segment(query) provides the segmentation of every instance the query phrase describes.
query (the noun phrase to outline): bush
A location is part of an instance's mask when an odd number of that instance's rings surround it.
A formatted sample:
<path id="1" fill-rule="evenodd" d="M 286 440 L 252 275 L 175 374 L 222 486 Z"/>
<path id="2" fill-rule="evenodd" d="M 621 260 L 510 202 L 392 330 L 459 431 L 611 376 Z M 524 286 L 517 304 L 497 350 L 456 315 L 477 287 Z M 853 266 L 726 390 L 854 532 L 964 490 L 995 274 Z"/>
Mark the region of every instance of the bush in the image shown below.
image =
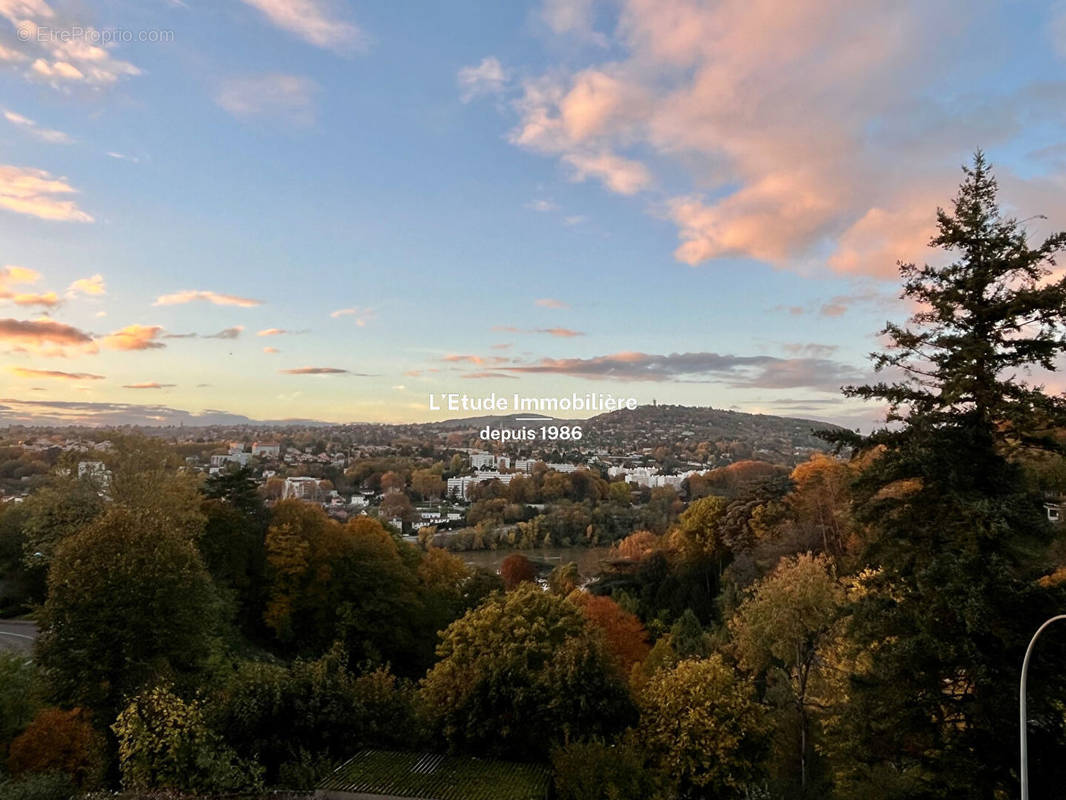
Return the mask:
<path id="1" fill-rule="evenodd" d="M 100 782 L 106 769 L 105 754 L 106 743 L 101 735 L 91 724 L 88 713 L 79 708 L 67 711 L 51 707 L 40 711 L 23 733 L 12 742 L 8 762 L 11 773 L 16 776 L 32 773 L 63 773 L 79 788 L 93 788 Z"/>
<path id="2" fill-rule="evenodd" d="M 222 792 L 257 787 L 259 770 L 239 763 L 234 752 L 206 725 L 200 703 L 183 701 L 164 685 L 139 694 L 120 715 L 112 728 L 119 741 L 119 761 L 124 788 L 140 790 L 153 789 L 177 789 L 202 792 Z"/>
<path id="3" fill-rule="evenodd" d="M 662 797 L 654 772 L 646 767 L 644 757 L 632 743 L 626 742 L 610 745 L 599 742 L 577 742 L 553 750 L 552 759 L 558 800 L 629 800 L 636 797 L 651 800 Z"/>
<path id="4" fill-rule="evenodd" d="M 414 735 L 412 691 L 383 668 L 361 675 L 349 670 L 339 649 L 316 661 L 297 661 L 289 668 L 245 661 L 229 676 L 211 703 L 211 724 L 243 758 L 265 764 L 267 782 L 305 786 L 321 773 L 322 766 L 350 756 L 357 748 L 369 746 L 411 746 Z"/>
<path id="5" fill-rule="evenodd" d="M 69 800 L 76 795 L 76 789 L 69 776 L 61 773 L 31 774 L 23 778 L 0 781 L 0 796 L 6 800 Z"/>
<path id="6" fill-rule="evenodd" d="M 7 746 L 31 721 L 39 705 L 37 697 L 38 675 L 33 663 L 24 656 L 12 653 L 0 653 L 0 762 L 6 761 Z"/>

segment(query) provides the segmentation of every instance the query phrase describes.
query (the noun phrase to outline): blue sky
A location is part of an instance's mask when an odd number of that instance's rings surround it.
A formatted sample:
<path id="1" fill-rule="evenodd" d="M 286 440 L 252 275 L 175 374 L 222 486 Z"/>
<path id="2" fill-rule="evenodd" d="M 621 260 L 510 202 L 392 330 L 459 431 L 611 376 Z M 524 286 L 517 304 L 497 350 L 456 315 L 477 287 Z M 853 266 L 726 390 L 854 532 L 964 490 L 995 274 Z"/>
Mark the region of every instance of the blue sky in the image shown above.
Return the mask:
<path id="1" fill-rule="evenodd" d="M 64 3 L 59 0 L 0 0 L 0 420 L 93 422 L 311 418 L 331 421 L 428 419 L 429 392 L 553 394 L 594 391 L 866 424 L 878 411 L 839 398 L 838 385 L 867 378 L 866 357 L 885 318 L 902 318 L 892 264 L 898 259 L 924 259 L 935 207 L 949 201 L 968 153 L 982 146 L 997 166 L 1005 202 L 1021 216 L 1048 215 L 1032 233 L 1065 227 L 1066 7 L 1050 3 L 763 2 L 667 0 L 414 4 L 352 0 L 156 0 Z M 114 32 L 130 40 L 108 43 L 93 35 Z"/>

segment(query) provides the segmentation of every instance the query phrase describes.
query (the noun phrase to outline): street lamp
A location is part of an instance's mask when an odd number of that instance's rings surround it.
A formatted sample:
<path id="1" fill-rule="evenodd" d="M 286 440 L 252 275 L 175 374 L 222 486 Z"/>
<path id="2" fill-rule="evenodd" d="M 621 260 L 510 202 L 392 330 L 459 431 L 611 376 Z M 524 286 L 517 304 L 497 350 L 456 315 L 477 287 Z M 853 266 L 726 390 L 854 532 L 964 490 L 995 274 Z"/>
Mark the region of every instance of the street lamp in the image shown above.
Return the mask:
<path id="1" fill-rule="evenodd" d="M 1044 622 L 1037 630 L 1033 636 L 1027 648 L 1023 662 L 1020 681 L 1020 698 L 1019 702 L 1020 714 L 1020 772 L 1021 800 L 1029 800 L 1027 729 L 1026 689 L 1027 681 L 1027 674 L 1031 655 L 1037 640 L 1041 633 L 1054 622 L 1061 620 L 1066 620 L 1066 615 L 1057 615 Z"/>

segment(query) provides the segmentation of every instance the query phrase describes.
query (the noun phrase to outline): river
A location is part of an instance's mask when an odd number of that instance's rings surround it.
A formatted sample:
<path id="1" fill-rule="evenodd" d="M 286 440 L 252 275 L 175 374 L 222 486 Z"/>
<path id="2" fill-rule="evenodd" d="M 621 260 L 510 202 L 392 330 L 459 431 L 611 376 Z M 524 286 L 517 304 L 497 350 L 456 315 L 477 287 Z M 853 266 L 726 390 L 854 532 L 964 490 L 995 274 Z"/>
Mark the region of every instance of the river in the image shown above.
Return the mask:
<path id="1" fill-rule="evenodd" d="M 505 558 L 516 553 L 524 555 L 531 560 L 548 563 L 553 566 L 575 561 L 581 575 L 587 578 L 597 575 L 601 570 L 601 564 L 608 556 L 610 547 L 553 547 L 551 548 L 538 548 L 526 550 L 508 549 L 465 551 L 454 553 L 471 565 L 497 571 Z"/>

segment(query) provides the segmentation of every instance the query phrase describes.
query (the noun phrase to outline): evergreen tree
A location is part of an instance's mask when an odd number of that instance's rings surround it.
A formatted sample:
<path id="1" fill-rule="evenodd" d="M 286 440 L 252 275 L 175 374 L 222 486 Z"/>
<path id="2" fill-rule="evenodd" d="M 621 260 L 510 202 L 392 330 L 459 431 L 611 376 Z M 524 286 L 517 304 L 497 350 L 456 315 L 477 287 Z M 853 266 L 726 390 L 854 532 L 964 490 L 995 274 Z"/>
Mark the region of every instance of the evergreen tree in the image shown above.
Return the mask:
<path id="1" fill-rule="evenodd" d="M 930 244 L 952 254 L 946 266 L 902 264 L 903 297 L 919 306 L 908 326 L 887 324 L 888 351 L 872 356 L 878 369 L 896 374 L 896 381 L 845 389 L 847 395 L 887 402 L 889 426 L 868 436 L 830 436 L 871 458 L 857 485 L 857 518 L 867 533 L 860 559 L 868 571 L 852 613 L 849 634 L 860 656 L 837 731 L 838 789 L 844 797 L 985 798 L 1012 796 L 1016 791 L 1017 677 L 1028 638 L 1044 618 L 1063 609 L 1063 592 L 1037 583 L 1048 570 L 1046 555 L 1051 532 L 1013 454 L 1020 448 L 1053 446 L 1048 433 L 1066 418 L 1066 403 L 1021 378 L 1029 368 L 1054 369 L 1056 357 L 1065 351 L 1066 279 L 1052 280 L 1049 268 L 1066 243 L 1062 232 L 1031 248 L 1022 225 L 998 211 L 996 182 L 981 152 L 976 154 L 950 211 L 937 210 L 938 230 Z M 1065 688 L 1059 670 L 1048 667 L 1054 642 L 1042 642 L 1031 691 L 1034 750 L 1061 741 L 1062 715 L 1053 711 L 1046 699 Z M 1033 765 L 1034 785 L 1061 786 L 1060 760 Z"/>

